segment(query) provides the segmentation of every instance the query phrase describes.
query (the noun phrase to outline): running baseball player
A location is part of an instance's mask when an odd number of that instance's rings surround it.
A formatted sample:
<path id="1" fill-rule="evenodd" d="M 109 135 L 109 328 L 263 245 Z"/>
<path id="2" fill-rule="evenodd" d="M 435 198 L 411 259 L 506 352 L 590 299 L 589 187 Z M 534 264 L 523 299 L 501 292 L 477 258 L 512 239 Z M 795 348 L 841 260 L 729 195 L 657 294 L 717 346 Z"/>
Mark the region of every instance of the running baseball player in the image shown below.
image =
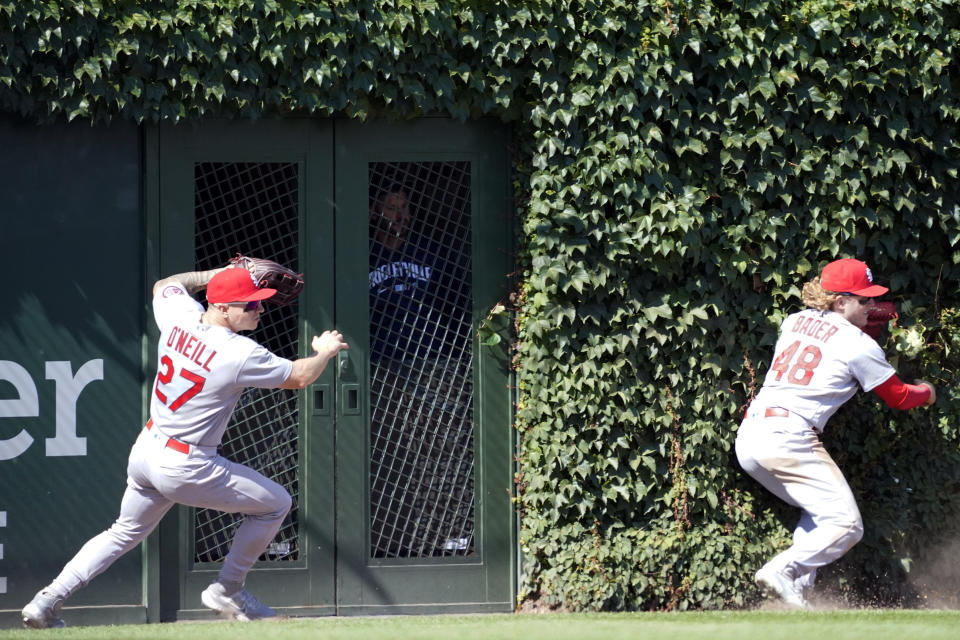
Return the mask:
<path id="1" fill-rule="evenodd" d="M 45 587 L 22 610 L 23 625 L 32 628 L 63 627 L 60 611 L 63 602 L 145 538 L 174 504 L 242 513 L 246 516 L 237 531 L 217 579 L 201 593 L 202 604 L 228 618 L 246 621 L 275 616 L 275 611 L 259 601 L 244 588 L 247 573 L 275 536 L 291 506 L 291 497 L 283 487 L 252 469 L 218 455 L 217 448 L 242 392 L 246 387 L 300 389 L 315 381 L 334 355 L 347 347 L 339 331 L 327 331 L 311 339 L 312 355 L 292 361 L 277 356 L 238 332 L 256 329 L 263 309 L 261 302 L 277 293 L 275 288 L 259 288 L 250 271 L 241 267 L 173 275 L 157 282 L 153 288 L 153 311 L 159 328 L 158 369 L 152 391 L 150 418 L 133 446 L 129 457 L 127 485 L 116 522 L 107 530 L 88 541 L 49 586 Z M 207 309 L 190 296 L 206 287 Z"/>
<path id="2" fill-rule="evenodd" d="M 837 560 L 863 537 L 863 524 L 855 499 L 841 471 L 823 447 L 819 437 L 831 415 L 857 392 L 857 386 L 876 393 L 890 408 L 904 410 L 934 404 L 936 397 L 933 385 L 923 380 L 909 385 L 900 380 L 875 340 L 863 332 L 874 297 L 885 294 L 889 289 L 873 283 L 872 273 L 865 263 L 854 259 L 843 259 L 826 264 L 819 277 L 803 285 L 802 298 L 807 309 L 789 316 L 782 322 L 773 360 L 763 383 L 738 430 L 735 447 L 738 460 L 745 471 L 782 500 L 801 509 L 801 518 L 794 532 L 793 545 L 773 558 L 755 573 L 755 581 L 766 597 L 776 596 L 793 607 L 810 608 L 807 598 L 819 568 Z"/>

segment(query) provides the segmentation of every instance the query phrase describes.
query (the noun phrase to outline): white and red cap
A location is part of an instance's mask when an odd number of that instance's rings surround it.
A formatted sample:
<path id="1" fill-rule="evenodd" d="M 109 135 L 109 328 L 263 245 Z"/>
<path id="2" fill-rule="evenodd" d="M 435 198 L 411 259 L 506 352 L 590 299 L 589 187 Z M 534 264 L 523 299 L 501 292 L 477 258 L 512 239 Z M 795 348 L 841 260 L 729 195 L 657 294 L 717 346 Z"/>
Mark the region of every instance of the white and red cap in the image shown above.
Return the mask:
<path id="1" fill-rule="evenodd" d="M 206 297 L 209 302 L 214 304 L 263 300 L 269 298 L 275 294 L 277 290 L 272 288 L 259 288 L 253 276 L 247 269 L 234 267 L 218 272 L 209 282 L 206 291 Z"/>
<path id="2" fill-rule="evenodd" d="M 871 269 L 863 262 L 852 258 L 837 260 L 829 263 L 823 267 L 820 278 L 820 285 L 827 291 L 839 293 L 846 293 L 866 297 L 873 297 L 882 295 L 888 292 L 888 288 L 874 284 Z"/>

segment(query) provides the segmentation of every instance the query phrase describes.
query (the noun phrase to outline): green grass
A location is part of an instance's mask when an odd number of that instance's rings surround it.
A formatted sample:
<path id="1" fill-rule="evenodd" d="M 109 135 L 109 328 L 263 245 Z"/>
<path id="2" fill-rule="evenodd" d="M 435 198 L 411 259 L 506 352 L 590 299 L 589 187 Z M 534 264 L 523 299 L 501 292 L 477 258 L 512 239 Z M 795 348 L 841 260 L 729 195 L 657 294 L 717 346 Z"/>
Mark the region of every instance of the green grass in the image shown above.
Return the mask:
<path id="1" fill-rule="evenodd" d="M 952 639 L 960 638 L 960 612 L 927 610 L 844 610 L 817 612 L 746 611 L 742 612 L 479 615 L 300 618 L 258 623 L 190 622 L 167 624 L 83 627 L 46 630 L 0 630 L 0 639 L 123 640 L 169 639 L 186 640 L 356 640 L 380 639 L 401 640 L 565 640 L 614 639 L 667 640 L 690 638 L 709 640 L 905 640 Z"/>

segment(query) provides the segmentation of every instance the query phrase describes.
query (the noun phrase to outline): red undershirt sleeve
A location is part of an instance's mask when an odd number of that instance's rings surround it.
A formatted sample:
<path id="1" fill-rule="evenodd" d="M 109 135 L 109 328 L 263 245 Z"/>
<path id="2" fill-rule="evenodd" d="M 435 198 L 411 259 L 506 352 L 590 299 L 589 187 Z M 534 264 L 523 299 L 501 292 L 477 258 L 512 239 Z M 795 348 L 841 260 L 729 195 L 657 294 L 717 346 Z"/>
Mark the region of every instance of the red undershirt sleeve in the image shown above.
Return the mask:
<path id="1" fill-rule="evenodd" d="M 898 376 L 894 374 L 884 382 L 872 390 L 891 408 L 901 410 L 911 409 L 922 405 L 930 396 L 930 389 L 924 385 L 907 384 L 900 380 Z"/>

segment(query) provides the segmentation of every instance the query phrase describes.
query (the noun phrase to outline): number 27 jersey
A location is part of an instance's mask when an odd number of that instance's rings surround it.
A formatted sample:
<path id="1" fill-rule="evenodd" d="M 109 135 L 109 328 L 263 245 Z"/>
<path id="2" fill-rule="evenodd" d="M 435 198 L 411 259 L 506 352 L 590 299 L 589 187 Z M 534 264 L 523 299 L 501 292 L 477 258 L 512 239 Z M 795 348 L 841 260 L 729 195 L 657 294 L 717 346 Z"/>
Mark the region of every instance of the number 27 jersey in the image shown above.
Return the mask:
<path id="1" fill-rule="evenodd" d="M 888 363 L 882 350 L 874 340 L 838 313 L 809 309 L 787 316 L 781 326 L 773 361 L 766 375 L 763 386 L 754 401 L 754 407 L 781 407 L 804 418 L 818 431 L 822 431 L 829 417 L 856 393 L 858 385 L 866 391 L 872 390 L 895 374 L 893 367 Z"/>
<path id="2" fill-rule="evenodd" d="M 195 445 L 218 446 L 234 409 L 244 389 L 248 387 L 275 388 L 284 382 L 292 370 L 292 362 L 273 354 L 249 338 L 235 333 L 224 327 L 207 325 L 201 322 L 203 307 L 190 296 L 179 283 L 163 286 L 153 300 L 154 313 L 160 332 L 158 347 L 158 369 L 151 396 L 151 419 L 164 435 Z"/>

